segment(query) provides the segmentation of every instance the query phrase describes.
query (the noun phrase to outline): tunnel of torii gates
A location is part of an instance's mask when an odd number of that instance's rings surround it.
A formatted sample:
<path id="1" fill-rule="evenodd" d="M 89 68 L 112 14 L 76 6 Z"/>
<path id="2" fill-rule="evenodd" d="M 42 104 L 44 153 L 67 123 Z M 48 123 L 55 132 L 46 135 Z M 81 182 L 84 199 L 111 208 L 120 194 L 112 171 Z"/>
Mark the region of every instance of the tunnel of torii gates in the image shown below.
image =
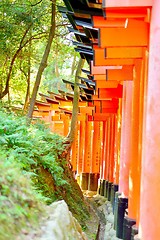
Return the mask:
<path id="1" fill-rule="evenodd" d="M 64 0 L 65 7 L 58 7 L 64 18 L 68 18 L 71 25 L 68 29 L 75 35 L 75 50 L 89 63 L 90 71 L 82 69 L 86 77 L 79 77 L 80 83 L 78 84 L 81 91 L 79 102 L 78 124 L 76 138 L 72 147 L 71 162 L 73 166 L 73 170 L 80 178 L 80 185 L 83 190 L 95 191 L 99 188 L 99 194 L 111 201 L 114 209 L 114 225 L 117 237 L 124 239 L 159 240 L 160 236 L 160 0 Z M 72 105 L 73 95 L 59 90 L 59 95 L 51 92 L 47 95 L 42 95 L 43 102 L 36 101 L 38 111 L 33 112 L 35 116 L 40 116 L 46 121 L 50 122 L 50 126 L 53 132 L 59 133 L 64 136 L 68 134 L 72 112 Z M 64 80 L 63 81 L 74 90 L 74 83 Z"/>

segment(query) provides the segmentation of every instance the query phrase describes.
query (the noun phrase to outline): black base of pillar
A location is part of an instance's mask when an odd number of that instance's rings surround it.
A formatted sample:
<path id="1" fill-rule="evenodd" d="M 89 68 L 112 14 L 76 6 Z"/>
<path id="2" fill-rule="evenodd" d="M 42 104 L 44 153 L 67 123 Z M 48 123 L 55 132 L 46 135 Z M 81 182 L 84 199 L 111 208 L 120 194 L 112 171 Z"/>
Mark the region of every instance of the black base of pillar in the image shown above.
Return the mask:
<path id="1" fill-rule="evenodd" d="M 112 203 L 113 212 L 114 212 L 115 198 L 115 194 L 118 190 L 118 185 L 116 184 L 112 184 L 111 189 L 111 205 Z"/>
<path id="2" fill-rule="evenodd" d="M 136 239 L 134 238 L 138 233 L 138 229 L 136 225 L 133 225 L 131 231 L 131 240 L 132 240 Z"/>
<path id="3" fill-rule="evenodd" d="M 98 182 L 99 174 L 97 173 L 98 174 L 94 173 L 90 173 L 89 175 L 88 186 L 88 190 L 91 191 L 97 191 L 98 186 Z"/>
<path id="4" fill-rule="evenodd" d="M 118 198 L 118 205 L 117 220 L 116 235 L 117 237 L 122 239 L 123 237 L 123 225 L 125 213 L 125 211 L 128 206 L 128 198 L 124 198 L 120 196 Z"/>
<path id="5" fill-rule="evenodd" d="M 104 187 L 104 197 L 107 198 L 108 194 L 108 182 L 109 181 L 105 180 Z"/>
<path id="6" fill-rule="evenodd" d="M 103 196 L 104 196 L 104 192 L 105 184 L 105 180 L 102 180 L 101 178 L 100 183 L 100 195 Z"/>
<path id="7" fill-rule="evenodd" d="M 81 173 L 80 180 L 80 186 L 82 190 L 88 190 L 88 183 L 89 173 Z"/>
<path id="8" fill-rule="evenodd" d="M 124 217 L 123 228 L 123 240 L 131 240 L 131 235 L 132 227 L 136 222 L 136 220 L 132 219 L 127 216 Z"/>
<path id="9" fill-rule="evenodd" d="M 111 201 L 111 188 L 113 183 L 112 182 L 108 182 L 108 188 L 107 197 L 108 201 Z"/>
<path id="10" fill-rule="evenodd" d="M 116 192 L 115 194 L 114 207 L 114 213 L 113 211 L 114 215 L 114 228 L 116 231 L 117 226 L 117 222 L 118 208 L 118 197 L 122 194 L 120 192 Z"/>

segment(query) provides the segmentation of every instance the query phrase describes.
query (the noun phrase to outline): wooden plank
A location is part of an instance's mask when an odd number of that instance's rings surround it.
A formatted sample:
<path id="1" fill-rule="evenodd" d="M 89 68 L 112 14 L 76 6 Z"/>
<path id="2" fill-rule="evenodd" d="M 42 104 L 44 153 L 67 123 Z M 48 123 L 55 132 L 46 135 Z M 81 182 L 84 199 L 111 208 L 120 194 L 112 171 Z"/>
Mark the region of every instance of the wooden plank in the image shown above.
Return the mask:
<path id="1" fill-rule="evenodd" d="M 115 28 L 101 28 L 99 31 L 99 47 L 103 48 L 108 47 L 133 47 L 148 46 L 149 40 L 149 24 L 142 21 L 130 21 L 129 19 L 127 27 L 125 28 L 117 28 L 115 32 Z"/>
<path id="2" fill-rule="evenodd" d="M 107 80 L 106 76 L 106 72 L 105 74 L 94 74 L 94 80 L 96 81 L 103 80 Z"/>
<path id="3" fill-rule="evenodd" d="M 79 113 L 84 114 L 88 113 L 86 114 L 92 114 L 92 112 L 94 109 L 94 107 L 80 107 L 79 109 Z"/>
<path id="4" fill-rule="evenodd" d="M 143 48 L 141 47 L 116 47 L 114 48 L 109 48 L 105 49 L 105 54 L 106 56 L 104 57 L 109 58 L 142 58 L 143 50 Z"/>
<path id="5" fill-rule="evenodd" d="M 106 70 L 115 69 L 122 69 L 122 61 L 120 62 L 117 61 L 117 59 L 107 59 L 107 63 L 105 67 L 104 65 L 102 66 L 95 66 L 93 63 L 93 61 L 90 62 L 90 68 L 91 74 L 95 75 L 99 74 L 101 75 L 106 74 Z M 133 59 L 127 59 L 127 60 L 124 65 L 133 65 L 134 63 Z"/>
<path id="6" fill-rule="evenodd" d="M 60 117 L 60 115 L 58 114 L 59 115 L 52 116 L 52 121 L 56 121 L 60 120 L 61 122 Z"/>
<path id="7" fill-rule="evenodd" d="M 100 131 L 100 123 L 98 122 L 94 122 L 93 125 L 94 125 L 93 128 L 94 129 L 93 136 L 93 145 L 92 150 L 93 148 L 92 152 L 93 158 L 92 156 L 91 172 L 94 173 L 99 173 L 100 163 L 100 150 L 101 146 Z"/>
<path id="8" fill-rule="evenodd" d="M 96 81 L 96 90 L 99 88 L 117 88 L 118 84 L 118 81 L 114 80 L 116 81 L 112 80 L 111 81 L 107 80 L 109 81 L 105 80 L 98 80 L 100 81 Z"/>
<path id="9" fill-rule="evenodd" d="M 120 83 L 117 88 L 102 88 L 98 89 L 98 97 L 101 98 L 122 98 L 122 93 L 123 87 Z"/>
<path id="10" fill-rule="evenodd" d="M 114 20 L 116 19 L 108 19 L 110 20 L 103 18 L 105 17 L 99 16 L 92 16 L 92 24 L 94 28 L 110 27 L 112 27 L 116 28 L 116 27 L 120 28 L 124 28 L 126 23 L 126 18 L 122 19 Z"/>
<path id="11" fill-rule="evenodd" d="M 107 80 L 115 80 L 119 81 L 128 80 L 133 80 L 133 66 L 128 66 L 126 65 L 121 68 L 123 69 L 107 70 Z"/>
<path id="12" fill-rule="evenodd" d="M 97 113 L 99 114 L 95 113 L 93 116 L 93 120 L 96 121 L 107 121 L 111 114 L 109 113 Z"/>
<path id="13" fill-rule="evenodd" d="M 92 145 L 91 141 L 92 133 L 92 122 L 86 121 L 85 132 L 85 141 L 84 156 L 84 162 L 82 171 L 85 173 L 90 173 L 90 169 L 92 156 Z"/>
<path id="14" fill-rule="evenodd" d="M 142 58 L 143 56 L 143 48 L 141 47 L 117 47 L 111 48 L 111 47 L 109 48 L 104 48 L 106 49 L 100 48 L 98 48 L 94 49 L 94 65 L 97 66 L 102 66 L 107 64 L 108 63 L 108 59 L 117 59 L 117 63 L 119 62 L 120 64 L 125 65 L 128 60 L 126 61 L 126 59 L 133 59 Z M 119 60 L 120 59 L 122 60 Z"/>

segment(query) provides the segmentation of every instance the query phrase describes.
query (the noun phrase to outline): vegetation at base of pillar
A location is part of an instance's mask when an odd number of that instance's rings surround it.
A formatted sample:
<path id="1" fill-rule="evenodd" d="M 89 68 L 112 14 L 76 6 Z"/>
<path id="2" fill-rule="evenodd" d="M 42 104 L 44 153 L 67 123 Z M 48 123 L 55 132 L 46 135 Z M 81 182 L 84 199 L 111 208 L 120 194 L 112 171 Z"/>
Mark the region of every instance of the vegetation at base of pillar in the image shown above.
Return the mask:
<path id="1" fill-rule="evenodd" d="M 17 116 L 14 114 L 4 112 L 7 110 L 3 109 L 0 112 L 0 164 L 1 168 L 0 177 L 0 235 L 5 231 L 7 233 L 9 225 L 14 222 L 11 231 L 16 232 L 25 225 L 25 221 L 36 220 L 39 214 L 42 202 L 49 204 L 58 199 L 63 199 L 68 203 L 69 208 L 80 223 L 84 226 L 88 213 L 82 194 L 77 183 L 74 178 L 71 170 L 68 165 L 68 161 L 62 157 L 65 145 L 63 143 L 64 139 L 56 134 L 52 134 L 48 128 L 43 123 L 39 122 L 34 124 L 26 125 L 26 118 Z M 32 184 L 32 188 L 29 183 L 30 181 Z"/>

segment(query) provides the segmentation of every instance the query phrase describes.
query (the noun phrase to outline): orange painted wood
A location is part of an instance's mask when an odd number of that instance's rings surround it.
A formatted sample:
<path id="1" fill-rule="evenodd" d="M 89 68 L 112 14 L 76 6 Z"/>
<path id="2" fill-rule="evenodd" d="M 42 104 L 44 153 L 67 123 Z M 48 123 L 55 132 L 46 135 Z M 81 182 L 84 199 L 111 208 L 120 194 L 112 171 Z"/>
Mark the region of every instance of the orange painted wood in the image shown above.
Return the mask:
<path id="1" fill-rule="evenodd" d="M 64 135 L 66 138 L 69 132 L 70 122 L 70 118 L 66 116 L 63 121 L 64 123 Z"/>
<path id="2" fill-rule="evenodd" d="M 105 57 L 108 58 L 129 58 L 127 59 L 132 58 L 142 58 L 143 52 L 143 51 L 142 47 L 116 47 L 112 48 L 107 48 L 105 51 Z"/>
<path id="3" fill-rule="evenodd" d="M 93 151 L 92 160 L 91 169 L 91 173 L 99 173 L 100 161 L 100 150 L 101 144 L 100 146 L 101 141 L 100 136 L 100 123 L 98 122 L 94 122 L 93 125 L 93 148 L 92 146 Z"/>
<path id="4" fill-rule="evenodd" d="M 122 69 L 108 70 L 107 71 L 107 79 L 110 80 L 119 80 L 117 81 L 126 80 L 133 80 L 133 66 L 123 66 Z"/>
<path id="5" fill-rule="evenodd" d="M 72 101 L 59 101 L 59 103 L 60 107 L 65 108 L 72 109 Z"/>
<path id="6" fill-rule="evenodd" d="M 84 121 L 80 121 L 80 125 L 79 129 L 80 127 L 79 140 L 79 156 L 78 160 L 77 173 L 79 174 L 83 172 L 85 167 L 84 164 L 84 157 L 85 141 L 85 121 L 83 120 Z"/>
<path id="7" fill-rule="evenodd" d="M 119 120 L 119 110 L 118 108 L 118 112 L 115 116 L 115 128 L 114 143 L 114 171 L 113 176 L 114 180 L 114 184 L 118 184 L 119 186 L 119 165 L 120 167 L 119 158 L 119 151 L 120 147 L 119 149 L 120 139 L 120 135 Z"/>
<path id="8" fill-rule="evenodd" d="M 144 23 L 143 21 L 136 21 L 138 22 L 132 21 L 134 22 L 130 21 L 129 22 L 127 27 L 123 29 L 121 28 L 117 28 L 115 32 L 115 28 L 101 28 L 99 33 L 100 33 L 99 37 L 100 41 L 100 46 L 101 48 L 110 47 L 134 47 L 147 46 L 148 44 L 149 27 L 148 23 Z M 136 33 L 138 32 L 139 34 Z"/>
<path id="9" fill-rule="evenodd" d="M 39 111 L 50 111 L 51 109 L 50 105 L 42 105 L 36 104 L 37 108 L 38 106 Z"/>
<path id="10" fill-rule="evenodd" d="M 57 114 L 53 116 L 52 117 L 52 121 L 56 121 L 60 120 L 61 122 L 60 117 L 60 116 L 61 115 Z"/>
<path id="11" fill-rule="evenodd" d="M 94 79 L 97 83 L 98 85 L 98 81 L 102 81 L 107 80 L 112 81 L 116 80 L 118 81 L 129 80 L 133 80 L 133 65 L 125 65 L 120 69 L 107 69 L 109 70 L 105 71 L 105 74 L 98 74 L 100 75 L 96 74 L 94 75 Z"/>
<path id="12" fill-rule="evenodd" d="M 141 189 L 140 218 L 140 222 L 141 230 L 139 231 L 139 235 L 140 239 L 160 239 L 160 230 L 159 226 L 160 216 L 160 194 L 159 196 L 160 188 L 160 173 L 159 175 L 160 163 L 159 159 L 160 153 L 160 126 L 159 122 L 160 118 L 160 104 L 159 100 L 160 88 L 160 74 L 159 76 L 160 68 L 160 47 L 159 43 L 160 35 L 160 14 L 159 16 L 160 1 L 155 0 L 153 3 L 151 25 L 149 55 L 148 80 L 145 84 L 145 99 L 144 124 L 145 122 L 142 148 L 143 146 L 142 166 Z"/>
<path id="13" fill-rule="evenodd" d="M 119 83 L 117 88 L 102 88 L 98 89 L 98 97 L 101 98 L 122 98 L 122 94 L 123 86 L 120 84 Z"/>
<path id="14" fill-rule="evenodd" d="M 102 167 L 101 178 L 107 180 L 108 180 L 108 155 L 107 155 L 109 151 L 109 142 L 108 144 L 109 139 L 108 137 L 110 129 L 109 131 L 109 117 L 108 120 L 107 118 L 105 122 L 104 120 L 103 127 L 103 147 L 102 162 Z"/>
<path id="15" fill-rule="evenodd" d="M 109 182 L 112 182 L 113 184 L 114 180 L 114 168 L 115 164 L 114 159 L 114 147 L 115 141 L 114 143 L 115 137 L 115 116 L 113 113 L 110 119 L 110 147 L 109 145 L 110 150 L 110 154 L 108 162 L 109 166 L 108 178 Z"/>
<path id="16" fill-rule="evenodd" d="M 106 71 L 105 74 L 94 74 L 94 80 L 96 81 L 103 80 L 107 80 L 106 75 Z"/>
<path id="17" fill-rule="evenodd" d="M 108 59 L 117 59 L 117 64 L 126 65 L 127 62 L 128 64 L 128 59 L 137 58 L 142 58 L 143 52 L 143 51 L 142 47 L 117 47 L 111 48 L 112 47 L 105 49 L 98 48 L 94 49 L 94 65 L 97 66 L 105 65 L 108 63 Z"/>
<path id="18" fill-rule="evenodd" d="M 99 114 L 95 113 L 94 113 L 92 117 L 92 121 L 107 121 L 110 116 L 110 113 L 97 113 Z"/>
<path id="19" fill-rule="evenodd" d="M 105 121 L 103 122 L 102 123 L 102 156 L 100 162 L 100 179 L 104 179 L 105 164 L 106 148 L 106 132 L 107 122 Z"/>
<path id="20" fill-rule="evenodd" d="M 125 27 L 126 19 L 127 18 L 121 19 L 108 19 L 110 20 L 103 18 L 105 17 L 99 16 L 92 16 L 92 23 L 94 28 L 110 27 L 115 27 L 113 28 L 120 27 L 124 28 Z"/>
<path id="21" fill-rule="evenodd" d="M 93 61 L 90 62 L 90 64 L 91 74 L 96 75 L 105 75 L 108 70 L 122 70 L 123 68 L 122 64 L 119 63 L 122 63 L 122 59 L 106 59 L 108 60 L 108 64 L 107 62 L 106 66 L 94 66 Z M 134 60 L 132 59 L 123 59 L 125 60 L 125 64 L 123 65 L 134 65 Z M 117 79 L 112 79 L 115 80 Z M 124 61 L 123 62 L 124 64 Z"/>
<path id="22" fill-rule="evenodd" d="M 78 121 L 84 121 L 86 119 L 86 115 L 84 114 L 79 114 L 78 117 Z"/>
<path id="23" fill-rule="evenodd" d="M 131 127 L 132 107 L 132 88 L 133 82 L 129 81 L 126 81 L 124 84 L 124 93 L 122 101 L 123 101 L 122 109 L 122 133 L 120 155 L 120 172 L 119 187 L 121 194 L 122 192 L 123 197 L 128 197 L 129 191 L 129 172 L 131 157 Z"/>
<path id="24" fill-rule="evenodd" d="M 84 160 L 83 167 L 84 167 L 82 171 L 85 173 L 90 173 L 91 162 L 92 156 L 92 143 L 91 138 L 92 140 L 91 136 L 92 138 L 92 122 L 88 121 L 86 121 L 85 124 L 86 124 L 85 127 L 85 141 L 84 156 Z"/>
<path id="25" fill-rule="evenodd" d="M 150 8 L 142 7 L 140 8 L 121 8 L 121 12 L 119 8 L 110 8 L 104 9 L 105 14 L 107 15 L 107 19 L 137 19 L 143 21 L 145 21 L 148 16 L 148 11 L 150 15 Z"/>
<path id="26" fill-rule="evenodd" d="M 111 150 L 110 146 L 111 144 L 111 119 L 112 115 L 111 114 L 107 121 L 108 128 L 107 129 L 107 144 L 106 159 L 106 170 L 105 179 L 108 180 L 109 180 L 109 176 L 110 164 L 110 158 L 111 154 L 110 156 Z"/>
<path id="27" fill-rule="evenodd" d="M 131 158 L 129 170 L 129 192 L 128 213 L 128 217 L 133 219 L 137 219 L 139 203 L 140 199 L 140 167 L 141 169 L 140 149 L 139 144 L 141 144 L 139 141 L 139 127 L 136 127 L 143 123 L 139 121 L 140 107 L 139 108 L 140 100 L 140 81 L 142 81 L 142 74 L 141 70 L 142 66 L 142 61 L 140 60 L 136 60 L 135 64 L 134 75 L 135 76 L 133 84 L 133 94 L 132 111 L 132 115 L 131 136 Z"/>
<path id="28" fill-rule="evenodd" d="M 96 82 L 96 89 L 101 88 L 117 88 L 118 84 L 118 81 L 115 80 L 115 81 L 110 80 L 112 81 L 106 80 L 99 80 L 97 81 Z"/>
<path id="29" fill-rule="evenodd" d="M 87 106 L 85 107 L 80 107 L 79 109 L 79 113 L 84 114 L 88 113 L 86 114 L 92 114 L 92 112 L 94 109 L 94 107 L 91 107 Z"/>
<path id="30" fill-rule="evenodd" d="M 104 0 L 103 2 L 103 6 L 104 8 L 117 7 L 121 8 L 124 7 L 145 7 L 152 6 L 153 4 L 153 0 L 133 0 L 135 1 L 131 0 Z"/>
<path id="31" fill-rule="evenodd" d="M 111 108 L 118 108 L 118 99 L 114 99 L 110 100 L 106 100 L 102 101 L 104 100 L 100 101 L 101 100 L 94 101 L 95 111 L 96 109 Z"/>
<path id="32" fill-rule="evenodd" d="M 100 58 L 99 59 L 95 58 L 94 61 L 94 68 L 97 67 L 101 66 L 101 69 L 103 65 L 104 66 L 107 66 L 106 69 L 110 69 L 109 65 L 110 66 L 113 66 L 112 69 L 116 69 L 116 66 L 129 65 L 133 65 L 133 63 L 134 63 L 132 58 L 105 58 L 105 59 L 100 56 Z M 103 70 L 99 70 L 101 71 L 100 74 L 104 74 L 104 69 L 102 69 Z M 93 72 L 96 70 L 94 69 L 92 73 L 93 75 L 94 73 L 97 74 L 97 72 Z"/>
<path id="33" fill-rule="evenodd" d="M 60 106 L 59 104 L 50 104 L 52 110 L 58 110 Z"/>
<path id="34" fill-rule="evenodd" d="M 99 114 L 108 113 L 117 113 L 117 108 L 113 107 L 115 108 L 106 108 L 96 109 L 96 111 L 92 114 L 95 118 L 95 114 Z"/>
<path id="35" fill-rule="evenodd" d="M 53 132 L 62 135 L 60 136 L 64 136 L 63 133 L 64 135 L 63 128 L 63 121 L 57 121 L 59 122 L 55 121 L 52 125 Z"/>

